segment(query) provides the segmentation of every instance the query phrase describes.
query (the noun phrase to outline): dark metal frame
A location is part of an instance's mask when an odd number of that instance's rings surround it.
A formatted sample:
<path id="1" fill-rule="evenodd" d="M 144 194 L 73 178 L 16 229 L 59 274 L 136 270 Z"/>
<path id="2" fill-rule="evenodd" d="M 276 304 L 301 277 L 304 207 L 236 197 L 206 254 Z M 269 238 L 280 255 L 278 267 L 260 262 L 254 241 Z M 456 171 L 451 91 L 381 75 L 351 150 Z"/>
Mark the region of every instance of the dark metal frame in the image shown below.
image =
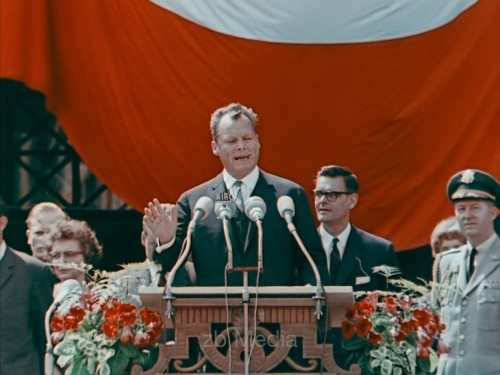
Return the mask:
<path id="1" fill-rule="evenodd" d="M 54 115 L 46 111 L 44 94 L 29 89 L 21 82 L 5 79 L 0 79 L 1 110 L 0 115 L 0 193 L 11 207 L 28 208 L 41 201 L 52 201 L 65 208 L 86 208 L 109 209 L 109 203 L 103 208 L 102 197 L 105 192 L 116 204 L 111 208 L 121 210 L 131 208 L 118 198 L 90 172 L 85 173 L 85 178 L 93 183 L 91 187 L 85 186 L 81 176 L 85 165 L 65 136 Z M 70 192 L 65 196 L 57 185 L 58 179 L 71 180 Z M 64 170 L 69 171 L 61 177 Z"/>

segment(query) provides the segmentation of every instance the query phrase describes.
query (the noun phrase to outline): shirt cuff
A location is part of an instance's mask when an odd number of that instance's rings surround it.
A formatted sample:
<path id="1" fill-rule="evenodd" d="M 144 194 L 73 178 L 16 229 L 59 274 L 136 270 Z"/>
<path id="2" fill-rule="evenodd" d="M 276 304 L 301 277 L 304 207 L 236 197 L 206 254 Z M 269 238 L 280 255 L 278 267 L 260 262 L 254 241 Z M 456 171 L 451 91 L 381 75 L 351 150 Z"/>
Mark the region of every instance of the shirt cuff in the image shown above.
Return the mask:
<path id="1" fill-rule="evenodd" d="M 161 246 L 158 237 L 156 240 L 156 246 L 157 244 L 155 251 L 159 254 L 163 252 L 165 250 L 169 248 L 174 244 L 175 240 L 175 236 L 167 243 L 162 245 Z"/>

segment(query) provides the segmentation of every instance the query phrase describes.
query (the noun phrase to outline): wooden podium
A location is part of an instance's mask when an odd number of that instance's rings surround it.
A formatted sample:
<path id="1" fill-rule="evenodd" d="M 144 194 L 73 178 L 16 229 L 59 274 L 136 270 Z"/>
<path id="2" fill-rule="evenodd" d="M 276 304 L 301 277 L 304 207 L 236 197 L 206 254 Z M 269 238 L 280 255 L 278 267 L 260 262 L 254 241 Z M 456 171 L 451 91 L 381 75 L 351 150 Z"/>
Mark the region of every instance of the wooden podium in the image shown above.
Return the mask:
<path id="1" fill-rule="evenodd" d="M 249 368 L 251 374 L 271 372 L 277 374 L 297 373 L 346 374 L 360 374 L 359 366 L 351 366 L 350 370 L 341 369 L 334 361 L 332 344 L 318 342 L 318 330 L 324 331 L 334 327 L 339 327 L 345 313 L 345 308 L 355 304 L 351 287 L 325 287 L 326 297 L 322 302 L 323 316 L 319 321 L 314 313 L 316 308 L 317 300 L 313 299 L 317 287 L 305 286 L 303 287 L 250 287 L 249 326 L 250 357 Z M 242 287 L 172 287 L 174 316 L 167 318 L 163 287 L 143 287 L 138 290 L 144 305 L 148 307 L 162 312 L 164 327 L 175 330 L 175 341 L 160 344 L 160 353 L 158 361 L 152 369 L 145 371 L 137 365 L 132 368 L 131 375 L 149 375 L 173 372 L 188 374 L 204 372 L 243 374 L 245 369 L 244 353 Z"/>

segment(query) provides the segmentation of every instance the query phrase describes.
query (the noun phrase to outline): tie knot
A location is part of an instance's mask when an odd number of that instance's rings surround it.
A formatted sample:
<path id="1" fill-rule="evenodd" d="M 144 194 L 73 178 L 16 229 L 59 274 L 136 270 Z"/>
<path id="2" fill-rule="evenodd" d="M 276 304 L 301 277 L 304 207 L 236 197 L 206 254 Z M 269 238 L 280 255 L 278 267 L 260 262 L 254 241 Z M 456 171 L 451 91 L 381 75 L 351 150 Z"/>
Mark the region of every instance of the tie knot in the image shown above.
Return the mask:
<path id="1" fill-rule="evenodd" d="M 235 188 L 241 188 L 242 184 L 242 181 L 240 180 L 236 180 L 233 185 Z"/>
<path id="2" fill-rule="evenodd" d="M 332 247 L 335 247 L 339 241 L 339 239 L 335 237 L 332 239 Z"/>

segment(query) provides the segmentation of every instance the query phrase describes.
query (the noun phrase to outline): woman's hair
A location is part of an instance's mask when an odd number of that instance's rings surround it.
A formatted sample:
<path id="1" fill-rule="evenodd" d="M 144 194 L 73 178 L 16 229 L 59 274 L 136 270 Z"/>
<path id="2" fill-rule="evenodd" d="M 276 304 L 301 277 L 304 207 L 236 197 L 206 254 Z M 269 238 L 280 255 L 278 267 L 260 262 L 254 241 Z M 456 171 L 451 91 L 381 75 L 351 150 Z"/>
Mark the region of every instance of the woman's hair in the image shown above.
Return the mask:
<path id="1" fill-rule="evenodd" d="M 59 221 L 54 229 L 51 233 L 51 238 L 52 242 L 57 240 L 74 239 L 79 242 L 84 255 L 85 263 L 89 264 L 95 267 L 99 266 L 102 256 L 102 246 L 98 241 L 95 233 L 88 225 L 86 221 L 71 220 L 66 221 Z"/>

